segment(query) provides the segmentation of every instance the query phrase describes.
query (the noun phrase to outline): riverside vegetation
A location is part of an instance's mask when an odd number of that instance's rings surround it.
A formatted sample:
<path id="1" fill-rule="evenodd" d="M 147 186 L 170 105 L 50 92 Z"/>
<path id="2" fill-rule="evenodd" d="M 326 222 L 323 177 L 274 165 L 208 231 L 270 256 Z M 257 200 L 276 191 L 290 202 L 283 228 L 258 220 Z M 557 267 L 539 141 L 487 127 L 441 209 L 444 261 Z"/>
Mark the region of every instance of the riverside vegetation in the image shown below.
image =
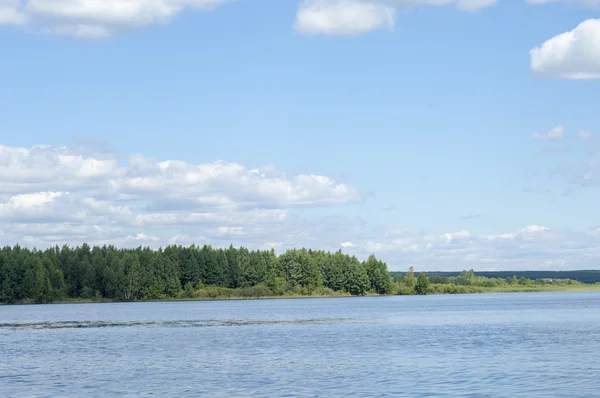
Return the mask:
<path id="1" fill-rule="evenodd" d="M 429 277 L 423 272 L 416 277 L 412 267 L 404 274 L 397 274 L 392 278 L 385 263 L 372 255 L 364 261 L 338 251 L 334 253 L 304 249 L 288 251 L 278 256 L 273 250 L 263 251 L 252 251 L 245 248 L 226 248 L 169 246 L 163 249 L 153 250 L 149 248 L 119 249 L 113 246 L 94 247 L 84 244 L 79 247 L 55 247 L 43 251 L 16 246 L 0 248 L 0 303 L 45 303 L 71 301 L 120 301 L 198 299 L 217 299 L 312 296 L 389 295 L 480 293 L 488 291 L 527 291 L 593 288 L 572 280 L 548 281 L 523 278 L 489 278 L 477 275 L 471 270 L 452 277 L 433 275 Z"/>

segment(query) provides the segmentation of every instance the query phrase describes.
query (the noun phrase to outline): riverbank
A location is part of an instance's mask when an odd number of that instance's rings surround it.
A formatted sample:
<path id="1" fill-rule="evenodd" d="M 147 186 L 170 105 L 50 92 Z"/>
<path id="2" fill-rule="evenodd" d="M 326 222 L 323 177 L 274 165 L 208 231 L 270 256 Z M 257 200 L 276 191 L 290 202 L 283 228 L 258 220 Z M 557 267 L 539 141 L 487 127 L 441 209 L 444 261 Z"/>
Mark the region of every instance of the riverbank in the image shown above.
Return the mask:
<path id="1" fill-rule="evenodd" d="M 484 288 L 487 290 L 483 293 L 508 293 L 515 292 L 513 293 L 522 292 L 557 292 L 580 291 L 591 291 L 600 290 L 600 284 L 596 284 L 592 285 L 572 285 L 562 286 L 558 285 L 554 286 L 553 285 L 541 286 L 520 287 L 508 286 L 502 287 Z"/>
<path id="2" fill-rule="evenodd" d="M 527 285 L 526 286 L 516 285 L 510 285 L 490 287 L 453 285 L 435 284 L 431 284 L 428 288 L 428 294 L 474 294 L 497 293 L 517 293 L 540 292 L 556 292 L 579 291 L 589 291 L 600 290 L 600 284 L 563 284 Z"/>
<path id="3" fill-rule="evenodd" d="M 600 291 L 600 284 L 555 285 L 533 286 L 513 286 L 491 287 L 465 286 L 457 286 L 453 285 L 449 290 L 449 285 L 439 285 L 433 284 L 429 286 L 427 295 L 475 294 L 514 293 L 559 292 L 567 292 Z M 394 294 L 367 294 L 358 296 L 340 292 L 328 295 L 308 295 L 294 294 L 270 296 L 222 296 L 218 295 L 213 297 L 186 297 L 151 299 L 146 300 L 142 299 L 132 301 L 139 303 L 166 302 L 214 301 L 263 300 L 300 299 L 329 298 L 383 297 L 394 296 L 416 296 L 416 293 Z M 91 299 L 77 298 L 55 301 L 47 304 L 80 304 L 103 303 L 111 303 L 128 302 L 108 299 L 107 298 Z M 33 305 L 40 303 L 26 302 L 13 303 L 19 305 Z M 0 303 L 0 306 L 8 304 Z"/>

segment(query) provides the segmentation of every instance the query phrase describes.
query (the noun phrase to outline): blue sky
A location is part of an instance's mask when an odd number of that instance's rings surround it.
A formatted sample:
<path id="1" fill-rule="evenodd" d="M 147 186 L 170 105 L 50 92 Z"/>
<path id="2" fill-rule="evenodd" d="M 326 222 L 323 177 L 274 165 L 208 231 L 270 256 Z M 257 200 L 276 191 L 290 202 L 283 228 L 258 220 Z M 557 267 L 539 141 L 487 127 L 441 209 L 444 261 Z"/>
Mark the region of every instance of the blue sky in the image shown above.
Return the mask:
<path id="1" fill-rule="evenodd" d="M 382 0 L 251 1 L 183 0 L 85 2 L 81 0 L 0 0 L 0 40 L 3 50 L 0 83 L 0 243 L 43 247 L 55 244 L 114 243 L 120 246 L 183 244 L 241 245 L 280 250 L 299 246 L 346 251 L 362 258 L 372 252 L 386 260 L 391 269 L 526 269 L 599 268 L 600 222 L 598 211 L 600 172 L 598 149 L 600 85 L 600 1 Z"/>

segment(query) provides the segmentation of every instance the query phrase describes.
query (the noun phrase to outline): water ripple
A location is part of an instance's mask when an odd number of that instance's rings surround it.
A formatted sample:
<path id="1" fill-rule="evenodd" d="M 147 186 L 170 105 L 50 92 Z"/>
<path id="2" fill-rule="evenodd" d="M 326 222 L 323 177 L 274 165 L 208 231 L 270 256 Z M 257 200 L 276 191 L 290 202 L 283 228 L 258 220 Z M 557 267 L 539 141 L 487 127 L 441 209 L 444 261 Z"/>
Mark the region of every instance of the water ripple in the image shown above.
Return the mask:
<path id="1" fill-rule="evenodd" d="M 452 297 L 445 296 L 304 300 L 280 300 L 249 302 L 210 302 L 0 307 L 0 394 L 1 398 L 50 397 L 209 397 L 313 397 L 342 398 L 365 397 L 436 397 L 567 398 L 600 396 L 600 377 L 600 292 L 582 294 L 528 294 Z"/>
<path id="2" fill-rule="evenodd" d="M 56 322 L 0 323 L 0 329 L 17 330 L 69 329 L 119 328 L 143 327 L 148 328 L 195 328 L 218 327 L 251 326 L 286 325 L 310 325 L 340 323 L 348 323 L 356 320 L 349 318 L 315 318 L 311 319 L 295 319 L 273 320 L 209 320 L 205 319 L 197 320 L 182 320 L 160 321 L 153 320 L 143 321 L 60 321 Z"/>

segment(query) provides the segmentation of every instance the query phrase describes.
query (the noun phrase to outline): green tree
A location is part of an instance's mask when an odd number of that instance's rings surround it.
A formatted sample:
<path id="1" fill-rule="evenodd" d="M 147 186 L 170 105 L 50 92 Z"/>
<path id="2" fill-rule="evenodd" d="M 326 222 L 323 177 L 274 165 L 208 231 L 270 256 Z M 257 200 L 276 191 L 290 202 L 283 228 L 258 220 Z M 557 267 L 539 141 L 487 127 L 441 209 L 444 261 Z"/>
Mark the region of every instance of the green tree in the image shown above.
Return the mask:
<path id="1" fill-rule="evenodd" d="M 184 297 L 189 298 L 193 298 L 195 293 L 194 288 L 191 282 L 188 281 L 185 285 L 183 291 L 183 293 Z"/>
<path id="2" fill-rule="evenodd" d="M 319 270 L 318 266 L 311 253 L 304 249 L 300 250 L 288 250 L 286 253 L 282 255 L 280 260 L 282 263 L 286 272 L 288 280 L 292 285 L 298 285 L 301 289 L 302 293 L 307 294 L 316 288 L 322 285 L 322 276 Z"/>
<path id="3" fill-rule="evenodd" d="M 421 272 L 418 277 L 414 288 L 416 293 L 422 295 L 427 294 L 427 290 L 429 286 L 429 282 L 428 278 L 424 272 Z"/>
<path id="4" fill-rule="evenodd" d="M 472 269 L 468 271 L 467 270 L 463 270 L 455 279 L 455 283 L 458 285 L 464 285 L 469 286 L 474 284 L 476 279 L 474 271 Z"/>
<path id="5" fill-rule="evenodd" d="M 141 278 L 140 271 L 141 266 L 137 253 L 126 253 L 123 259 L 123 272 L 125 279 L 125 285 L 124 296 L 125 300 L 135 300 L 139 294 Z"/>
<path id="6" fill-rule="evenodd" d="M 65 284 L 63 272 L 59 269 L 55 269 L 50 275 L 50 284 L 51 282 L 53 300 L 60 300 L 66 297 L 67 293 L 67 289 Z"/>
<path id="7" fill-rule="evenodd" d="M 403 277 L 402 279 L 402 283 L 406 286 L 412 289 L 415 285 L 415 281 L 414 270 L 412 266 L 411 266 L 408 271 Z"/>
<path id="8" fill-rule="evenodd" d="M 180 297 L 182 285 L 187 296 L 196 295 L 195 289 L 213 286 L 211 294 L 216 295 L 230 292 L 216 287 L 243 288 L 248 297 L 260 295 L 309 294 L 323 286 L 334 291 L 343 291 L 358 295 L 370 292 L 387 293 L 390 280 L 386 264 L 372 256 L 362 263 L 357 259 L 341 252 L 331 253 L 307 249 L 291 250 L 278 256 L 273 249 L 266 251 L 250 251 L 245 248 L 214 249 L 210 246 L 186 248 L 174 245 L 156 250 L 141 246 L 134 249 L 120 249 L 113 246 L 92 247 L 83 243 L 81 247 L 57 246 L 41 251 L 27 249 L 19 246 L 0 248 L 0 301 L 4 303 L 30 302 L 47 302 L 68 298 L 88 298 L 103 297 L 118 301 L 144 299 L 158 299 L 168 297 Z"/>
<path id="9" fill-rule="evenodd" d="M 368 291 L 370 287 L 370 282 L 366 271 L 363 265 L 353 256 L 352 259 L 345 264 L 344 270 L 345 278 L 344 287 L 347 292 L 353 295 L 365 295 Z"/>
<path id="10" fill-rule="evenodd" d="M 393 282 L 396 283 L 401 283 L 403 279 L 404 274 L 399 272 L 393 276 Z"/>
<path id="11" fill-rule="evenodd" d="M 190 248 L 184 251 L 183 256 L 180 256 L 179 261 L 181 262 L 181 266 L 180 270 L 181 274 L 181 283 L 184 287 L 188 283 L 195 285 L 201 280 L 201 276 L 199 262 L 197 258 L 197 249 L 193 244 Z"/>
<path id="12" fill-rule="evenodd" d="M 392 282 L 391 278 L 387 269 L 387 265 L 383 262 L 376 259 L 375 255 L 370 255 L 368 259 L 365 261 L 364 266 L 370 281 L 371 289 L 376 293 L 381 294 L 385 294 L 391 291 Z"/>
<path id="13" fill-rule="evenodd" d="M 229 288 L 236 288 L 242 285 L 241 281 L 242 277 L 241 275 L 242 271 L 241 259 L 240 259 L 243 248 L 238 249 L 233 247 L 233 245 L 231 245 L 226 251 L 227 260 L 231 279 Z"/>

